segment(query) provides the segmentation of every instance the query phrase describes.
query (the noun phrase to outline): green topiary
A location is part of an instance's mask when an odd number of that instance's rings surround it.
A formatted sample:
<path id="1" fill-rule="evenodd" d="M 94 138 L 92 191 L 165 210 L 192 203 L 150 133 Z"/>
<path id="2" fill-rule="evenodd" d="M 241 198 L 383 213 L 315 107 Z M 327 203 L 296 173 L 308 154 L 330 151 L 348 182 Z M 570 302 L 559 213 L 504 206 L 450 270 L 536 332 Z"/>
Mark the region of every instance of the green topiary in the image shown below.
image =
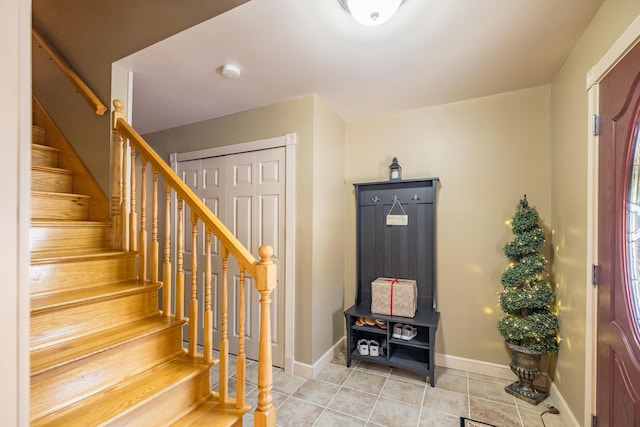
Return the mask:
<path id="1" fill-rule="evenodd" d="M 545 242 L 544 233 L 538 224 L 539 216 L 535 208 L 530 207 L 525 195 L 519 202 L 512 220 L 512 231 L 515 236 L 513 240 L 504 246 L 503 253 L 511 260 L 511 264 L 500 278 L 505 289 L 500 293 L 500 305 L 505 314 L 498 322 L 498 330 L 508 343 L 541 353 L 557 352 L 558 348 L 558 336 L 559 328 L 557 316 L 551 310 L 555 297 L 550 283 L 545 280 L 547 261 L 543 255 L 538 252 Z"/>

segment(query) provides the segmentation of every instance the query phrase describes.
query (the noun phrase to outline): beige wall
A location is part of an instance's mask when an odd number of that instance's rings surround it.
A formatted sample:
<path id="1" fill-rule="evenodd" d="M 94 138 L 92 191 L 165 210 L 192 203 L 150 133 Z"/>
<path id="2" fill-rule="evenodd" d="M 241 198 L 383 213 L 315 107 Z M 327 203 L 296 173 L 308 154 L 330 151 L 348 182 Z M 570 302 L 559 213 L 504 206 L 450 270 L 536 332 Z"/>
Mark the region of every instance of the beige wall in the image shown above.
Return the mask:
<path id="1" fill-rule="evenodd" d="M 296 361 L 311 365 L 344 334 L 342 319 L 335 320 L 342 309 L 343 265 L 343 227 L 344 209 L 342 205 L 344 124 L 315 94 L 252 110 L 146 135 L 144 137 L 167 162 L 171 152 L 185 152 L 280 136 L 290 133 L 297 133 L 296 156 L 296 178 L 295 309 L 295 340 L 294 357 Z M 327 175 L 326 164 L 331 164 L 335 168 L 333 175 Z"/>
<path id="2" fill-rule="evenodd" d="M 586 326 L 592 319 L 586 311 L 586 299 L 592 287 L 588 284 L 587 247 L 588 243 L 587 216 L 587 177 L 590 172 L 587 163 L 588 140 L 588 101 L 585 86 L 587 73 L 599 60 L 621 34 L 640 13 L 640 3 L 636 0 L 607 0 L 603 4 L 562 68 L 552 82 L 552 197 L 555 258 L 554 269 L 558 287 L 557 294 L 560 304 L 560 315 L 562 340 L 559 354 L 555 382 L 577 419 L 584 425 L 588 425 L 588 415 L 591 411 L 589 397 L 585 398 L 586 379 L 586 342 L 594 338 L 586 335 Z"/>
<path id="3" fill-rule="evenodd" d="M 313 319 L 312 332 L 308 335 L 312 336 L 312 359 L 314 363 L 335 343 L 345 335 L 343 310 L 344 274 L 344 224 L 345 210 L 343 193 L 344 183 L 344 136 L 345 128 L 344 121 L 316 96 L 314 101 L 313 188 L 313 236 L 312 289 Z"/>
<path id="4" fill-rule="evenodd" d="M 525 194 L 538 209 L 544 225 L 549 228 L 551 219 L 550 190 L 551 177 L 550 156 L 550 91 L 548 85 L 524 90 L 346 123 L 345 187 L 347 212 L 346 221 L 346 245 L 345 306 L 351 306 L 355 297 L 355 204 L 352 183 L 386 180 L 392 157 L 397 156 L 405 178 L 440 177 L 437 207 L 437 302 L 441 317 L 436 344 L 436 353 L 508 365 L 509 356 L 495 325 L 500 316 L 497 293 L 501 290 L 500 275 L 507 265 L 507 259 L 501 252 L 503 245 L 512 238 L 511 230 L 505 223 L 512 215 L 519 199 Z"/>

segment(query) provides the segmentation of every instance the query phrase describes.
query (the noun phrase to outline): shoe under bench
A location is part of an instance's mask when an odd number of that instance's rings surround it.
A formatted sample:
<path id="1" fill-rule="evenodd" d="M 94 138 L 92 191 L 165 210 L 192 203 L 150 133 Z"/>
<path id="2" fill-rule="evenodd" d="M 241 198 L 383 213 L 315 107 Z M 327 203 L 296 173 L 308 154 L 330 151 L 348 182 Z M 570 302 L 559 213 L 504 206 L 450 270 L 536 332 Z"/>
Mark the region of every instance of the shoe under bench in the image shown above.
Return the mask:
<path id="1" fill-rule="evenodd" d="M 344 312 L 348 331 L 347 336 L 346 367 L 350 367 L 353 360 L 358 360 L 376 363 L 417 373 L 427 377 L 431 386 L 435 386 L 435 361 L 434 350 L 435 336 L 439 320 L 440 313 L 433 311 L 416 311 L 416 315 L 412 318 L 372 314 L 369 308 L 355 305 Z M 357 348 L 358 341 L 362 339 L 377 341 L 380 345 L 380 356 L 361 355 Z M 393 329 L 396 324 L 409 325 L 414 326 L 417 330 L 417 336 L 410 340 L 406 340 L 393 337 Z M 386 321 L 387 327 L 383 329 L 376 325 L 369 325 L 357 326 L 356 321 L 361 317 L 369 317 Z"/>

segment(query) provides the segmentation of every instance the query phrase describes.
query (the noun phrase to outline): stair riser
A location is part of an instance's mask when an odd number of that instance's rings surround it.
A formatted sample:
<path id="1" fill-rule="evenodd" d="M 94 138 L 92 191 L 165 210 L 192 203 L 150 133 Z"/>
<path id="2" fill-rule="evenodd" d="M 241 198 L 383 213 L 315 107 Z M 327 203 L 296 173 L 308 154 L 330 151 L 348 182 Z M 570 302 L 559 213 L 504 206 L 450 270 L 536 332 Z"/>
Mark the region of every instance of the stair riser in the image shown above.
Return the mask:
<path id="1" fill-rule="evenodd" d="M 44 373 L 32 376 L 31 381 L 31 411 L 32 417 L 40 418 L 61 409 L 90 395 L 101 391 L 123 380 L 146 370 L 163 361 L 182 353 L 180 328 L 174 327 L 163 331 L 107 350 Z"/>
<path id="2" fill-rule="evenodd" d="M 76 220 L 88 220 L 88 197 L 76 195 L 62 195 L 52 196 L 48 194 L 34 194 L 31 198 L 31 219 L 45 219 Z"/>
<path id="3" fill-rule="evenodd" d="M 43 127 L 32 125 L 32 143 L 41 145 L 44 144 L 45 129 Z"/>
<path id="4" fill-rule="evenodd" d="M 47 170 L 32 170 L 31 177 L 31 187 L 32 191 L 40 191 L 51 192 L 68 193 L 72 193 L 72 175 L 64 172 L 59 172 L 55 170 L 45 171 Z"/>
<path id="5" fill-rule="evenodd" d="M 35 225 L 32 224 L 30 232 L 31 252 L 45 251 L 88 250 L 105 250 L 111 248 L 111 230 L 109 226 L 105 225 L 83 225 L 79 224 L 75 226 Z"/>
<path id="6" fill-rule="evenodd" d="M 63 291 L 71 289 L 95 286 L 104 284 L 122 282 L 128 280 L 135 280 L 136 260 L 133 255 L 101 259 L 89 259 L 70 262 L 55 262 L 31 265 L 29 270 L 30 274 L 30 289 L 32 294 Z"/>
<path id="7" fill-rule="evenodd" d="M 187 410 L 203 400 L 211 393 L 210 388 L 209 370 L 205 370 L 197 376 L 183 380 L 172 388 L 163 390 L 162 393 L 147 401 L 132 410 L 122 414 L 118 418 L 111 421 L 109 426 L 134 427 L 142 427 L 166 425 L 184 414 Z"/>
<path id="8" fill-rule="evenodd" d="M 58 165 L 58 150 L 54 150 L 49 147 L 36 145 L 32 145 L 32 166 L 57 167 Z"/>
<path id="9" fill-rule="evenodd" d="M 116 298 L 107 298 L 103 300 L 35 313 L 31 314 L 31 347 L 35 348 L 44 345 L 48 345 L 95 332 L 104 330 L 147 317 L 158 313 L 158 304 L 157 289 L 153 288 L 144 291 Z"/>

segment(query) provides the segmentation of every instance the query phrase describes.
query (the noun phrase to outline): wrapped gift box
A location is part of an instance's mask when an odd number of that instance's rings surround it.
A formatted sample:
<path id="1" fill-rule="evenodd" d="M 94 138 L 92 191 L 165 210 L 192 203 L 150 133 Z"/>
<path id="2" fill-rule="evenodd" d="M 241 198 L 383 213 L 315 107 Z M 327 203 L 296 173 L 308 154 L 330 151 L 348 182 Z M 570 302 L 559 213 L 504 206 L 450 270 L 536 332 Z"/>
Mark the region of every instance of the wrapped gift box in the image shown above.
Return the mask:
<path id="1" fill-rule="evenodd" d="M 380 314 L 407 317 L 414 317 L 417 303 L 417 286 L 415 280 L 379 277 L 371 283 L 372 296 L 371 311 L 374 314 Z"/>

